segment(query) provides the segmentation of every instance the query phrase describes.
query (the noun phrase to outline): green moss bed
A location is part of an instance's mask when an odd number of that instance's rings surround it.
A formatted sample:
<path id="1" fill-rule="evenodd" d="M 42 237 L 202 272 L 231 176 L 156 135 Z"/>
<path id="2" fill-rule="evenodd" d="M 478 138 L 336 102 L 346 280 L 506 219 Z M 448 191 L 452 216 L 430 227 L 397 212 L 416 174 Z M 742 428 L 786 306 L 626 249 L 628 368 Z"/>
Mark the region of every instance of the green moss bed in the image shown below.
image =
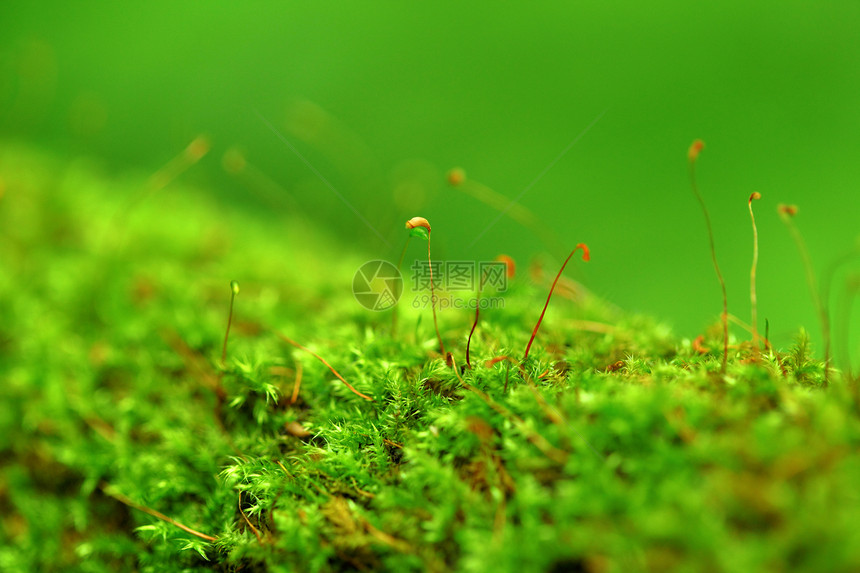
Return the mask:
<path id="1" fill-rule="evenodd" d="M 83 160 L 68 161 L 4 142 L 0 157 L 0 571 L 389 571 L 396 572 L 859 571 L 860 567 L 860 425 L 857 383 L 833 369 L 826 384 L 823 365 L 801 331 L 794 346 L 755 353 L 747 336 L 731 338 L 727 373 L 721 374 L 722 334 L 718 324 L 697 342 L 679 338 L 653 319 L 627 314 L 575 288 L 556 292 L 525 365 L 519 364 L 555 271 L 536 279 L 522 271 L 510 281 L 503 308 L 484 311 L 470 347 L 472 369 L 464 368 L 466 343 L 474 316 L 468 309 L 439 311 L 439 327 L 452 361 L 439 354 L 431 311 L 401 305 L 394 330 L 392 312 L 367 312 L 353 298 L 350 281 L 364 260 L 306 221 L 252 214 L 179 182 L 148 192 L 146 176 L 120 176 Z M 232 279 L 239 282 L 226 360 L 221 361 Z M 311 353 L 286 343 L 282 335 L 318 354 L 370 401 L 354 393 Z M 409 247 L 410 258 L 427 255 L 416 242 Z"/>

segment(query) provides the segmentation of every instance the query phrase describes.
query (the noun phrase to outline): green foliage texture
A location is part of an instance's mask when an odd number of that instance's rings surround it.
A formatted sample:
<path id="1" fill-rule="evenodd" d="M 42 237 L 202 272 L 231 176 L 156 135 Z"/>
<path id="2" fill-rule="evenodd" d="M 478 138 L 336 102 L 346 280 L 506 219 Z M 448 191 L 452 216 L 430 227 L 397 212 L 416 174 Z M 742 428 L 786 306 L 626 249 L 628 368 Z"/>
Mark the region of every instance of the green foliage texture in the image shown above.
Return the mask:
<path id="1" fill-rule="evenodd" d="M 84 160 L 68 162 L 4 143 L 0 158 L 0 571 L 487 571 L 860 571 L 860 427 L 856 381 L 833 370 L 826 385 L 823 367 L 802 331 L 794 347 L 755 354 L 747 339 L 732 338 L 728 371 L 720 375 L 720 327 L 696 342 L 680 340 L 655 320 L 622 312 L 578 289 L 555 295 L 526 365 L 492 357 L 521 357 L 553 277 L 512 278 L 503 307 L 483 312 L 471 344 L 471 369 L 465 368 L 465 345 L 474 314 L 466 309 L 439 311 L 440 329 L 455 366 L 439 355 L 429 309 L 400 308 L 395 332 L 391 312 L 371 313 L 358 306 L 350 291 L 352 274 L 364 261 L 309 224 L 229 210 L 201 190 L 176 183 L 148 192 L 145 176 L 111 174 Z M 318 353 L 371 402 L 353 393 L 311 354 L 284 343 L 279 332 Z M 225 363 L 220 360 L 233 279 L 240 281 Z M 411 244 L 409 254 L 425 258 L 423 247 Z"/>

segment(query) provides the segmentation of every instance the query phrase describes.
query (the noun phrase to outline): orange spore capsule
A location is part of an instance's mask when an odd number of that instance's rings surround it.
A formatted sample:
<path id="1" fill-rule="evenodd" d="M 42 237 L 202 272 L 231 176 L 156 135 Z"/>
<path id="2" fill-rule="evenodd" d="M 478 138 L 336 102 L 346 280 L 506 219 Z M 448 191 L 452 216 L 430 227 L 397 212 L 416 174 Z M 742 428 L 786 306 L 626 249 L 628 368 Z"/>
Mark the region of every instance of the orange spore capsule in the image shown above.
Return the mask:
<path id="1" fill-rule="evenodd" d="M 429 222 L 425 218 L 421 217 L 414 217 L 406 222 L 406 229 L 412 229 L 416 227 L 421 227 L 426 228 L 429 233 L 431 229 Z"/>
<path id="2" fill-rule="evenodd" d="M 466 175 L 464 170 L 460 168 L 453 168 L 448 172 L 447 179 L 449 184 L 453 186 L 457 186 L 461 184 L 465 181 Z"/>
<path id="3" fill-rule="evenodd" d="M 703 141 L 697 138 L 691 145 L 688 152 L 688 157 L 691 162 L 695 162 L 700 152 L 704 149 L 705 145 Z"/>
<path id="4" fill-rule="evenodd" d="M 507 255 L 501 254 L 496 257 L 495 261 L 499 262 L 503 262 L 506 266 L 506 275 L 509 279 L 514 277 L 516 268 L 515 265 L 515 261 L 511 257 Z"/>

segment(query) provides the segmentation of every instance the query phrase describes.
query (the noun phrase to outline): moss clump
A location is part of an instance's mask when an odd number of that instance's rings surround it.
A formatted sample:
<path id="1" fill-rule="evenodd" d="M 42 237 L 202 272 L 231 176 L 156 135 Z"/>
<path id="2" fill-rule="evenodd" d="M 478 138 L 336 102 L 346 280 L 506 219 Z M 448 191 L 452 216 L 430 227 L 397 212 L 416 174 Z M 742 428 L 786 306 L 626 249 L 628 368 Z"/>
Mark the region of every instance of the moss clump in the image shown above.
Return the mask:
<path id="1" fill-rule="evenodd" d="M 396 338 L 392 337 L 390 315 L 365 313 L 346 290 L 361 259 L 337 254 L 330 240 L 315 231 L 223 209 L 197 190 L 177 186 L 139 205 L 117 227 L 118 197 L 134 195 L 140 181 L 108 179 L 79 164 L 64 164 L 6 145 L 0 154 L 0 174 L 7 189 L 0 201 L 0 401 L 0 569 L 11 571 L 346 571 L 542 571 L 733 570 L 849 571 L 860 568 L 860 496 L 860 428 L 856 383 L 836 377 L 825 390 L 822 368 L 802 332 L 794 348 L 753 361 L 749 348 L 733 346 L 725 377 L 720 375 L 721 337 L 691 345 L 649 319 L 612 312 L 598 302 L 556 298 L 522 372 L 505 361 L 486 365 L 496 355 L 520 356 L 546 294 L 546 285 L 514 284 L 501 310 L 484 311 L 471 345 L 473 369 L 460 370 L 473 314 L 466 310 L 440 313 L 440 328 L 459 368 L 451 368 L 435 353 L 435 334 L 426 314 L 403 309 Z M 230 282 L 241 280 L 226 363 L 220 365 Z M 311 355 L 283 343 L 279 331 L 321 355 L 371 401 L 362 400 Z"/>

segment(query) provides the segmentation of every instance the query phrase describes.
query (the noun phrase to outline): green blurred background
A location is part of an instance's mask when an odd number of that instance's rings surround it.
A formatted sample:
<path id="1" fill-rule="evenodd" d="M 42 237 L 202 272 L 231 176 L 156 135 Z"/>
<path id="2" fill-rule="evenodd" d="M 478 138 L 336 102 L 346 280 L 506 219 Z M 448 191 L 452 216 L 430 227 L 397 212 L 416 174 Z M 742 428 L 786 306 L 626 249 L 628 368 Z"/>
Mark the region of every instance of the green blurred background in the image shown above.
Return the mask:
<path id="1" fill-rule="evenodd" d="M 434 252 L 439 259 L 488 259 L 505 252 L 522 263 L 551 249 L 531 230 L 497 212 L 445 183 L 445 173 L 454 165 L 509 198 L 532 211 L 566 248 L 587 241 L 594 257 L 579 277 L 591 290 L 626 309 L 657 315 L 684 336 L 694 337 L 720 316 L 720 293 L 709 256 L 703 217 L 688 185 L 687 148 L 696 137 L 708 143 L 698 165 L 700 187 L 711 210 L 719 259 L 728 285 L 729 311 L 748 322 L 751 243 L 747 198 L 753 190 L 764 195 L 756 206 L 760 233 L 759 316 L 770 320 L 772 339 L 784 346 L 803 324 L 820 344 L 820 332 L 796 249 L 775 211 L 777 203 L 798 203 L 798 222 L 818 270 L 857 244 L 860 170 L 860 2 L 653 3 L 541 2 L 518 6 L 494 2 L 184 3 L 157 1 L 137 7 L 120 3 L 3 2 L 0 11 L 0 134 L 5 141 L 22 140 L 70 158 L 97 158 L 110 173 L 153 173 L 202 133 L 211 138 L 212 151 L 182 177 L 211 190 L 227 206 L 259 212 L 261 223 L 280 216 L 306 218 L 342 237 L 345 248 L 370 258 L 398 256 L 404 237 L 403 221 L 416 214 L 432 222 Z M 256 173 L 256 187 L 224 170 L 221 157 L 236 145 Z M 836 276 L 833 306 L 837 308 L 853 265 Z M 288 146 L 294 146 L 337 192 L 331 189 Z M 340 193 L 370 225 L 337 197 Z M 548 263 L 567 254 L 554 252 Z"/>

